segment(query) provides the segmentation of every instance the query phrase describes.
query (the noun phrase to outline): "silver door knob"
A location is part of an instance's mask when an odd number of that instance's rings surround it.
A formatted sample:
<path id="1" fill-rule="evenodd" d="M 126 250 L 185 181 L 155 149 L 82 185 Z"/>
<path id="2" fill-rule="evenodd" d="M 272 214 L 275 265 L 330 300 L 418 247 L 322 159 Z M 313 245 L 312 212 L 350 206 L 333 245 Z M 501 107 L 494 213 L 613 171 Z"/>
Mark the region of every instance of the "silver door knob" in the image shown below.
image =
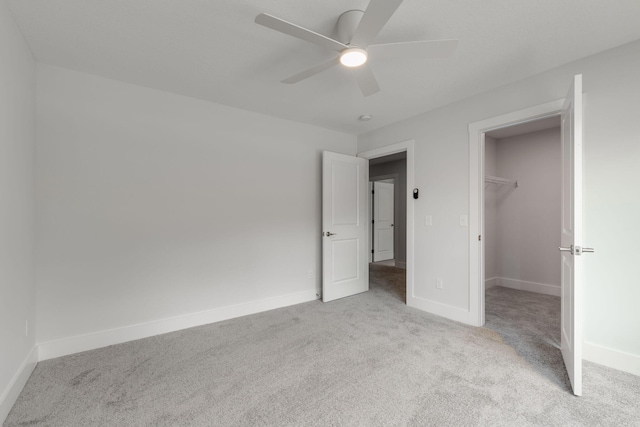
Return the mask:
<path id="1" fill-rule="evenodd" d="M 562 253 L 562 251 L 569 252 L 573 255 L 574 251 L 574 247 L 573 244 L 569 246 L 571 247 L 559 247 L 559 249 Z"/>
<path id="2" fill-rule="evenodd" d="M 569 252 L 573 255 L 580 256 L 583 252 L 587 252 L 591 253 L 595 252 L 595 248 L 585 248 L 578 246 L 571 245 L 570 247 L 559 247 L 560 252 L 561 251 L 565 251 Z"/>
<path id="3" fill-rule="evenodd" d="M 583 252 L 593 252 L 596 251 L 592 248 L 585 248 L 578 246 L 576 246 L 575 249 L 575 255 L 582 255 Z"/>
<path id="4" fill-rule="evenodd" d="M 326 236 L 329 237 L 335 235 L 337 235 L 337 233 L 326 232 Z"/>

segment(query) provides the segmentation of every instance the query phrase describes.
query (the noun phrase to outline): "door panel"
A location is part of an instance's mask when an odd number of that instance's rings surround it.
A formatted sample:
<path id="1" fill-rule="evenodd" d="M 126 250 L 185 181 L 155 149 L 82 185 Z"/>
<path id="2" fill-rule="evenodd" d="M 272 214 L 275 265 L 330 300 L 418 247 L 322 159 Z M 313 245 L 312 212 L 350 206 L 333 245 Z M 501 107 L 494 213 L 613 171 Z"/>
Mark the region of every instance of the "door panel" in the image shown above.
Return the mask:
<path id="1" fill-rule="evenodd" d="M 561 281 L 562 290 L 561 323 L 561 349 L 566 369 L 575 395 L 582 396 L 582 291 L 583 287 L 582 268 L 582 259 L 580 252 L 574 252 L 573 248 L 582 248 L 582 171 L 582 75 L 577 75 L 566 99 L 561 116 L 562 126 L 562 216 L 561 239 L 562 274 Z"/>
<path id="2" fill-rule="evenodd" d="M 374 214 L 373 218 L 374 238 L 374 261 L 380 261 L 394 259 L 394 183 L 374 182 Z"/>
<path id="3" fill-rule="evenodd" d="M 367 291 L 369 287 L 367 248 L 368 244 L 368 220 L 367 194 L 368 182 L 368 161 L 364 159 L 330 152 L 323 152 L 323 203 L 322 210 L 323 232 L 323 282 L 322 297 L 325 302 Z"/>

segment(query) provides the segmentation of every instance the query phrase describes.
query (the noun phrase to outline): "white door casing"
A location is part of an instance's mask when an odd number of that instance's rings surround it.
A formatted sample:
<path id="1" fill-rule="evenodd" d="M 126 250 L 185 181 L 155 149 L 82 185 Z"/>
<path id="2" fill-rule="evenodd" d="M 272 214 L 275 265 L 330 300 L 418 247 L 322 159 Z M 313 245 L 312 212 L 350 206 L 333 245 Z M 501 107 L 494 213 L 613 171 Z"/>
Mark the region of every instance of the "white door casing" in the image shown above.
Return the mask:
<path id="1" fill-rule="evenodd" d="M 373 238 L 374 262 L 394 259 L 394 183 L 374 182 L 373 207 Z"/>
<path id="2" fill-rule="evenodd" d="M 583 285 L 581 248 L 582 248 L 582 130 L 583 123 L 582 110 L 582 75 L 576 75 L 567 96 L 561 114 L 562 138 L 562 209 L 561 232 L 561 266 L 561 351 L 571 384 L 575 395 L 582 396 L 582 305 L 583 299 L 582 295 Z"/>
<path id="3" fill-rule="evenodd" d="M 361 158 L 324 151 L 323 156 L 323 186 L 322 190 L 323 260 L 322 299 L 326 302 L 363 292 L 369 290 L 368 253 L 368 220 L 367 192 L 368 184 L 368 160 Z"/>
<path id="4" fill-rule="evenodd" d="M 484 275 L 484 140 L 486 132 L 559 115 L 561 114 L 564 98 L 551 102 L 520 110 L 469 124 L 469 167 L 470 171 L 469 216 L 469 310 L 467 319 L 461 316 L 458 320 L 476 326 L 483 326 L 485 322 Z"/>
<path id="5" fill-rule="evenodd" d="M 427 311 L 427 309 L 419 298 L 415 295 L 414 272 L 415 264 L 414 260 L 415 256 L 414 240 L 415 232 L 415 226 L 414 219 L 415 215 L 414 208 L 416 202 L 413 198 L 412 194 L 415 183 L 414 161 L 415 153 L 415 140 L 405 141 L 365 151 L 359 152 L 357 156 L 368 160 L 403 152 L 407 152 L 406 165 L 407 169 L 406 176 L 406 192 L 403 196 L 404 203 L 406 204 L 406 297 L 407 305 L 416 308 Z"/>

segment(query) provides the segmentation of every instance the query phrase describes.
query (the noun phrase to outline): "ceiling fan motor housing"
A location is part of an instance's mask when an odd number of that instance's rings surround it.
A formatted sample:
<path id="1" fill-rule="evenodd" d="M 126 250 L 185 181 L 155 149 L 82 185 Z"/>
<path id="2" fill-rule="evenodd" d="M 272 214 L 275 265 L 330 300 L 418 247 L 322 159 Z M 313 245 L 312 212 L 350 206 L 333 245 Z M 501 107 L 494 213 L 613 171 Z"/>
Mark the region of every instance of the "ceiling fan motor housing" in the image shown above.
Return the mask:
<path id="1" fill-rule="evenodd" d="M 344 12 L 340 15 L 337 21 L 335 32 L 336 36 L 335 39 L 340 42 L 349 45 L 360 22 L 364 14 L 364 11 L 355 9 Z"/>

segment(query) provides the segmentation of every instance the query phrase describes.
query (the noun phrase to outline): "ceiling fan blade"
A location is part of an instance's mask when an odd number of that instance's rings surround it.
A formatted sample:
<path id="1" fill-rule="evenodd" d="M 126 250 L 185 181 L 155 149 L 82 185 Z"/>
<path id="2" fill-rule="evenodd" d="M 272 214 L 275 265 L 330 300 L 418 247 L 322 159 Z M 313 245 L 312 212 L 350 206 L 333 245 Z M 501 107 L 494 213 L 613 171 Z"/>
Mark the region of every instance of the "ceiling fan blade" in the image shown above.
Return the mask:
<path id="1" fill-rule="evenodd" d="M 256 23 L 279 32 L 301 39 L 328 49 L 338 51 L 348 48 L 348 46 L 344 44 L 323 35 L 286 21 L 268 14 L 262 13 L 255 18 Z"/>
<path id="2" fill-rule="evenodd" d="M 281 81 L 283 83 L 289 84 L 293 84 L 317 74 L 334 66 L 339 63 L 339 59 L 340 58 L 336 57 L 296 74 Z"/>
<path id="3" fill-rule="evenodd" d="M 364 49 L 369 45 L 401 4 L 403 0 L 371 0 L 355 32 L 350 44 Z"/>
<path id="4" fill-rule="evenodd" d="M 443 58 L 451 56 L 457 47 L 459 40 L 429 40 L 427 41 L 418 41 L 370 45 L 367 49 L 368 56 L 372 59 L 398 58 L 405 57 L 410 58 L 414 57 L 423 58 Z"/>
<path id="5" fill-rule="evenodd" d="M 362 93 L 366 97 L 374 94 L 380 91 L 379 86 L 371 68 L 368 64 L 365 64 L 354 71 L 356 72 L 356 79 Z"/>

